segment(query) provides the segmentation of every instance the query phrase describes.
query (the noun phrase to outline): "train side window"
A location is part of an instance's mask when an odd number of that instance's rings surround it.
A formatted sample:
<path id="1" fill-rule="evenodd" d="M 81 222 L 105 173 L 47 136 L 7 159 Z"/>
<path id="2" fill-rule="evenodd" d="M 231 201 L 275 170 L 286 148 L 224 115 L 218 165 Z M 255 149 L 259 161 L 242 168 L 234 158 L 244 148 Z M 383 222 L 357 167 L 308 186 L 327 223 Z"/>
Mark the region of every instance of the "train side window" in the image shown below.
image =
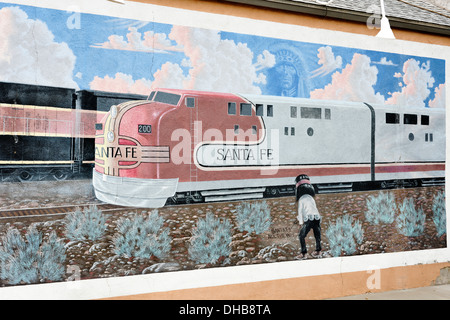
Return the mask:
<path id="1" fill-rule="evenodd" d="M 228 114 L 231 115 L 236 115 L 236 103 L 232 102 L 228 102 Z"/>
<path id="2" fill-rule="evenodd" d="M 421 115 L 421 124 L 424 125 L 429 125 L 429 116 L 427 115 Z"/>
<path id="3" fill-rule="evenodd" d="M 273 117 L 273 105 L 267 105 L 267 116 L 269 117 Z"/>
<path id="4" fill-rule="evenodd" d="M 295 134 L 295 127 L 291 127 L 291 136 L 294 136 Z"/>
<path id="5" fill-rule="evenodd" d="M 259 116 L 263 116 L 263 113 L 264 109 L 262 104 L 256 104 L 256 115 Z"/>
<path id="6" fill-rule="evenodd" d="M 239 134 L 239 125 L 234 125 L 234 132 L 235 134 Z"/>
<path id="7" fill-rule="evenodd" d="M 290 117 L 293 118 L 297 118 L 297 107 L 295 106 L 291 106 L 290 109 Z"/>
<path id="8" fill-rule="evenodd" d="M 428 142 L 429 138 L 428 140 L 429 134 L 427 133 L 425 133 L 425 142 Z"/>
<path id="9" fill-rule="evenodd" d="M 430 133 L 430 142 L 433 142 L 433 133 Z"/>
<path id="10" fill-rule="evenodd" d="M 330 120 L 331 118 L 331 109 L 325 108 L 325 119 Z"/>
<path id="11" fill-rule="evenodd" d="M 241 103 L 240 106 L 240 115 L 249 116 L 253 115 L 252 114 L 252 111 L 251 104 L 247 103 Z"/>
<path id="12" fill-rule="evenodd" d="M 321 108 L 307 107 L 301 107 L 301 118 L 312 119 L 321 119 Z"/>
<path id="13" fill-rule="evenodd" d="M 191 97 L 186 97 L 186 106 L 190 108 L 194 108 L 195 106 L 195 98 Z"/>
<path id="14" fill-rule="evenodd" d="M 417 123 L 418 118 L 416 114 L 404 114 L 404 124 L 409 124 L 416 125 Z"/>
<path id="15" fill-rule="evenodd" d="M 284 127 L 284 135 L 287 135 L 285 136 L 289 135 L 289 127 Z"/>
<path id="16" fill-rule="evenodd" d="M 400 122 L 400 115 L 397 113 L 386 113 L 386 123 L 389 124 L 399 124 Z"/>
<path id="17" fill-rule="evenodd" d="M 252 134 L 257 134 L 257 127 L 258 126 L 254 125 L 252 127 Z"/>

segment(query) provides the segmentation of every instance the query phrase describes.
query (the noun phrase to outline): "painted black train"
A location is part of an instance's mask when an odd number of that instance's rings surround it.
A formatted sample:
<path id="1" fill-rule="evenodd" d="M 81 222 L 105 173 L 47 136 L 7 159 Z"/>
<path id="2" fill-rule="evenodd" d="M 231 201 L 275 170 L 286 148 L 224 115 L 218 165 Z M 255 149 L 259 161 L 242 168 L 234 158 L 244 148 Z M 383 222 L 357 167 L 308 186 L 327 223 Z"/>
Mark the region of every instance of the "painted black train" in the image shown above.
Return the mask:
<path id="1" fill-rule="evenodd" d="M 84 177 L 91 178 L 94 159 L 94 149 L 95 125 L 104 114 L 113 105 L 132 100 L 146 100 L 146 96 L 85 90 L 77 91 L 73 89 L 0 82 L 0 181 L 63 180 L 73 177 L 79 178 Z"/>

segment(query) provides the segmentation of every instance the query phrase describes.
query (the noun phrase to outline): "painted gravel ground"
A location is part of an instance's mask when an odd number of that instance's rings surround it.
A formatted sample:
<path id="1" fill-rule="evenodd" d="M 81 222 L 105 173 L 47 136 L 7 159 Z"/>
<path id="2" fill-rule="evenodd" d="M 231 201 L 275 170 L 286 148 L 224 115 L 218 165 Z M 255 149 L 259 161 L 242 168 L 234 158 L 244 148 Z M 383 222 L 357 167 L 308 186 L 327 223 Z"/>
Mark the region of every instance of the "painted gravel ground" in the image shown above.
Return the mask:
<path id="1" fill-rule="evenodd" d="M 1 286 L 58 281 L 64 281 L 176 271 L 264 263 L 280 263 L 294 260 L 299 253 L 298 231 L 299 227 L 296 217 L 295 197 L 281 197 L 272 199 L 248 200 L 250 204 L 265 202 L 270 213 L 270 223 L 266 230 L 259 233 L 242 230 L 237 223 L 240 206 L 245 202 L 212 203 L 165 207 L 156 211 L 162 219 L 161 229 L 167 229 L 167 253 L 162 257 L 152 254 L 147 257 L 119 254 L 117 248 L 117 238 L 120 231 L 120 220 L 126 218 L 132 220 L 138 215 L 149 216 L 153 210 L 131 208 L 115 214 L 105 214 L 102 235 L 94 240 L 87 239 L 75 240 L 67 238 L 67 221 L 60 218 L 44 217 L 28 218 L 12 220 L 7 218 L 0 224 L 1 250 L 5 250 L 6 232 L 11 229 L 17 229 L 24 240 L 32 226 L 41 234 L 42 243 L 48 243 L 53 232 L 64 247 L 63 259 L 61 263 L 59 277 L 53 277 L 38 275 L 30 280 L 12 281 L 2 273 Z M 377 197 L 381 191 L 356 192 L 333 194 L 320 194 L 316 196 L 317 207 L 322 215 L 322 258 L 336 256 L 370 254 L 439 248 L 446 248 L 446 234 L 440 234 L 433 219 L 433 200 L 445 190 L 443 186 L 421 188 L 388 190 L 382 192 L 392 194 L 397 208 L 393 214 L 392 223 L 381 222 L 375 224 L 366 218 L 368 197 Z M 199 225 L 199 220 L 204 220 L 208 214 L 223 223 L 228 220 L 230 231 L 230 241 L 227 245 L 227 251 L 212 262 L 199 261 L 192 258 L 191 251 L 195 231 Z M 400 207 L 405 199 L 412 199 L 415 208 L 424 214 L 423 230 L 419 235 L 410 236 L 402 234 L 399 228 Z M 347 244 L 337 251 L 329 236 L 335 237 L 327 231 L 336 225 L 343 217 L 348 217 L 351 227 L 343 237 Z M 314 238 L 311 230 L 306 240 L 308 247 L 308 259 L 314 250 Z M 358 226 L 362 232 L 357 236 L 352 234 Z M 74 199 L 68 199 L 72 204 Z M 39 203 L 39 199 L 32 202 Z M 50 204 L 51 200 L 45 202 Z"/>

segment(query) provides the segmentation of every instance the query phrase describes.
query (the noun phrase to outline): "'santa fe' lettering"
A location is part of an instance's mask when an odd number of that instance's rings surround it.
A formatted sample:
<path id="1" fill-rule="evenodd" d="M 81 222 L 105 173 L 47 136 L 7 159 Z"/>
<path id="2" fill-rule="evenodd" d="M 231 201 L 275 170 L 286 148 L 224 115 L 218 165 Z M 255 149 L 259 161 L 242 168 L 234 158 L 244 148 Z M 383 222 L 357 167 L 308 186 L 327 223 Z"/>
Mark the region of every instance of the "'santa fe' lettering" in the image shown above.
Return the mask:
<path id="1" fill-rule="evenodd" d="M 221 161 L 232 160 L 255 160 L 257 156 L 259 160 L 273 160 L 273 149 L 260 149 L 258 154 L 255 155 L 255 151 L 253 149 L 243 148 L 232 148 L 234 149 L 219 148 L 217 151 L 217 160 Z"/>
<path id="2" fill-rule="evenodd" d="M 129 146 L 125 147 L 110 147 L 96 146 L 95 149 L 95 156 L 99 158 L 115 158 L 136 159 L 137 157 L 137 147 L 133 147 Z"/>

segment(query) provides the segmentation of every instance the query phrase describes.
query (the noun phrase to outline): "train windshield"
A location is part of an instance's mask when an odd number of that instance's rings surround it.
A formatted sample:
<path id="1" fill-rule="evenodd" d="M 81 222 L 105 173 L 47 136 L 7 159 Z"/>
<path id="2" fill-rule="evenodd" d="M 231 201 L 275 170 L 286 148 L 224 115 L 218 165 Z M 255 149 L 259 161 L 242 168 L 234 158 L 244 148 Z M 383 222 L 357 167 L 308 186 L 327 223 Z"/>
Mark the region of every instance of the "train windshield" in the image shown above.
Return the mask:
<path id="1" fill-rule="evenodd" d="M 159 91 L 154 95 L 153 101 L 158 102 L 165 103 L 177 106 L 180 100 L 181 96 L 181 95 L 170 93 Z"/>

